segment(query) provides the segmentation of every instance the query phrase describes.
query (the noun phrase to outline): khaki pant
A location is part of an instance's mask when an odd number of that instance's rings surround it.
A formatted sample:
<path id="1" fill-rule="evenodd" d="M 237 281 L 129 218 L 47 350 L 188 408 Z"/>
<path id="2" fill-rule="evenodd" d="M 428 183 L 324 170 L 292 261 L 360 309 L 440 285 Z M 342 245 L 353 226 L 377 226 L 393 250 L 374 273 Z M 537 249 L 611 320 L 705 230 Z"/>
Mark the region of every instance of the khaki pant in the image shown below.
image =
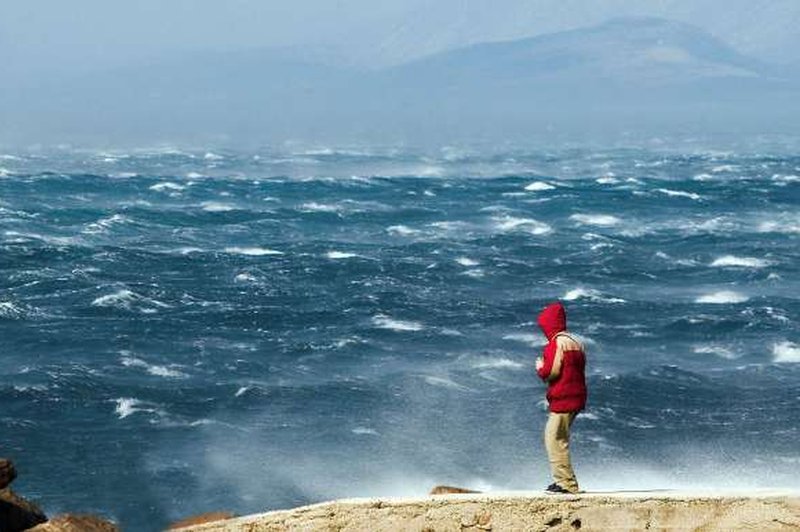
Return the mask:
<path id="1" fill-rule="evenodd" d="M 569 436 L 570 428 L 578 412 L 562 413 L 550 412 L 545 429 L 544 438 L 554 482 L 563 488 L 574 493 L 580 491 L 571 463 L 569 453 Z"/>

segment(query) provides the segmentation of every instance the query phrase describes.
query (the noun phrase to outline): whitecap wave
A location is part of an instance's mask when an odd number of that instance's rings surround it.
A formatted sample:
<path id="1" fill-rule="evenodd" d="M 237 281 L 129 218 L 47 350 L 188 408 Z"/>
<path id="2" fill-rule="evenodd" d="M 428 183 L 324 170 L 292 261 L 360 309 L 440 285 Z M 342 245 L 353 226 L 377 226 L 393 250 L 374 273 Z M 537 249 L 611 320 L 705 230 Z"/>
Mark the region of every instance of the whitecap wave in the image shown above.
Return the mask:
<path id="1" fill-rule="evenodd" d="M 428 376 L 422 376 L 426 383 L 435 386 L 442 387 L 464 391 L 470 390 L 469 388 L 456 382 L 451 379 L 443 377 L 426 375 Z"/>
<path id="2" fill-rule="evenodd" d="M 367 427 L 356 427 L 352 429 L 351 430 L 352 433 L 358 435 L 378 435 L 378 433 L 375 429 Z"/>
<path id="3" fill-rule="evenodd" d="M 553 230 L 549 225 L 534 219 L 526 218 L 519 218 L 510 216 L 494 217 L 493 219 L 496 229 L 503 232 L 511 232 L 520 231 L 535 235 L 541 235 L 549 233 Z"/>
<path id="4" fill-rule="evenodd" d="M 153 185 L 148 188 L 151 190 L 161 192 L 168 191 L 177 192 L 185 190 L 185 186 L 172 182 L 162 182 Z"/>
<path id="5" fill-rule="evenodd" d="M 607 303 L 624 303 L 627 301 L 621 298 L 605 296 L 599 291 L 594 289 L 580 288 L 576 288 L 569 291 L 561 298 L 566 301 L 573 301 L 581 299 L 587 299 L 593 301 Z"/>
<path id="6" fill-rule="evenodd" d="M 506 358 L 487 358 L 479 360 L 472 363 L 472 368 L 477 369 L 512 369 L 516 370 L 525 368 L 525 364 Z"/>
<path id="7" fill-rule="evenodd" d="M 314 202 L 307 202 L 300 205 L 300 210 L 307 212 L 323 212 L 334 213 L 343 209 L 340 205 L 332 204 L 325 204 Z"/>
<path id="8" fill-rule="evenodd" d="M 411 331 L 409 332 L 419 331 L 424 329 L 424 325 L 419 322 L 413 321 L 395 319 L 383 314 L 380 314 L 373 317 L 372 320 L 373 324 L 378 328 L 396 331 Z"/>
<path id="9" fill-rule="evenodd" d="M 732 360 L 738 358 L 738 355 L 733 351 L 727 347 L 716 345 L 701 345 L 693 347 L 693 352 L 697 354 L 711 354 L 728 360 Z"/>
<path id="10" fill-rule="evenodd" d="M 252 283 L 257 281 L 257 278 L 251 274 L 247 272 L 237 274 L 234 278 L 234 282 L 241 283 Z"/>
<path id="11" fill-rule="evenodd" d="M 116 399 L 116 403 L 115 412 L 119 417 L 121 419 L 128 417 L 136 412 L 140 411 L 141 409 L 135 407 L 142 403 L 134 398 L 120 398 Z"/>
<path id="12" fill-rule="evenodd" d="M 119 419 L 124 419 L 138 412 L 154 413 L 163 415 L 163 412 L 145 402 L 135 398 L 123 397 L 113 400 L 116 404 L 115 409 L 115 413 L 118 415 Z"/>
<path id="13" fill-rule="evenodd" d="M 213 201 L 208 201 L 200 203 L 202 210 L 208 212 L 229 212 L 237 209 L 237 207 L 231 204 Z"/>
<path id="14" fill-rule="evenodd" d="M 570 216 L 570 219 L 582 224 L 588 225 L 605 226 L 612 226 L 620 224 L 621 220 L 615 216 L 602 214 L 575 214 Z"/>
<path id="15" fill-rule="evenodd" d="M 523 343 L 528 345 L 535 346 L 539 346 L 544 344 L 544 339 L 542 335 L 531 333 L 511 333 L 503 336 L 502 339 L 511 341 L 515 341 Z"/>
<path id="16" fill-rule="evenodd" d="M 734 304 L 746 302 L 749 298 L 745 295 L 731 290 L 722 290 L 719 291 L 703 295 L 699 297 L 695 300 L 696 303 L 713 304 Z"/>
<path id="17" fill-rule="evenodd" d="M 229 247 L 224 250 L 226 253 L 243 255 L 250 256 L 260 256 L 283 255 L 284 253 L 280 251 L 272 249 L 267 248 L 255 247 Z"/>
<path id="18" fill-rule="evenodd" d="M 23 319 L 29 315 L 29 310 L 24 307 L 9 301 L 0 301 L 0 318 L 15 320 Z"/>
<path id="19" fill-rule="evenodd" d="M 82 232 L 86 234 L 95 234 L 104 233 L 116 225 L 128 223 L 131 221 L 128 217 L 120 214 L 114 214 L 112 216 L 100 219 L 98 221 L 88 224 Z"/>
<path id="20" fill-rule="evenodd" d="M 414 229 L 408 227 L 404 225 L 394 225 L 386 228 L 386 231 L 392 234 L 403 236 L 408 236 L 417 235 L 421 233 L 421 231 Z"/>
<path id="21" fill-rule="evenodd" d="M 604 177 L 597 178 L 595 181 L 599 184 L 615 184 L 619 183 L 619 179 L 615 177 L 611 176 L 602 176 Z"/>
<path id="22" fill-rule="evenodd" d="M 479 262 L 473 259 L 466 257 L 459 257 L 455 259 L 455 262 L 462 266 L 469 267 L 475 266 L 479 265 Z"/>
<path id="23" fill-rule="evenodd" d="M 529 184 L 523 188 L 527 191 L 532 191 L 534 192 L 552 190 L 556 188 L 556 187 L 548 183 L 542 181 L 538 181 Z"/>
<path id="24" fill-rule="evenodd" d="M 709 266 L 716 267 L 736 267 L 759 268 L 763 268 L 768 266 L 772 263 L 768 260 L 752 257 L 740 257 L 729 255 L 728 255 L 717 258 Z"/>
<path id="25" fill-rule="evenodd" d="M 757 231 L 763 233 L 772 233 L 795 234 L 800 233 L 800 222 L 796 221 L 777 221 L 769 220 L 760 222 L 757 227 Z"/>
<path id="26" fill-rule="evenodd" d="M 358 257 L 358 255 L 353 253 L 337 251 L 329 251 L 324 255 L 329 259 L 336 260 L 341 259 L 345 259 Z"/>
<path id="27" fill-rule="evenodd" d="M 163 365 L 151 364 L 141 359 L 128 355 L 123 355 L 121 358 L 122 365 L 126 367 L 132 367 L 144 369 L 150 375 L 168 378 L 187 378 L 186 374 L 172 367 Z"/>
<path id="28" fill-rule="evenodd" d="M 699 194 L 690 192 L 669 189 L 663 188 L 658 188 L 657 191 L 668 196 L 675 197 L 683 197 L 688 198 L 694 200 L 699 200 L 703 198 Z"/>
<path id="29" fill-rule="evenodd" d="M 784 341 L 773 344 L 773 361 L 777 363 L 800 363 L 800 345 L 788 341 Z"/>
<path id="30" fill-rule="evenodd" d="M 160 301 L 143 296 L 128 289 L 121 289 L 116 292 L 98 297 L 92 301 L 91 306 L 121 309 L 126 310 L 138 310 L 143 313 L 152 313 L 157 312 L 157 309 L 169 308 L 169 305 Z"/>

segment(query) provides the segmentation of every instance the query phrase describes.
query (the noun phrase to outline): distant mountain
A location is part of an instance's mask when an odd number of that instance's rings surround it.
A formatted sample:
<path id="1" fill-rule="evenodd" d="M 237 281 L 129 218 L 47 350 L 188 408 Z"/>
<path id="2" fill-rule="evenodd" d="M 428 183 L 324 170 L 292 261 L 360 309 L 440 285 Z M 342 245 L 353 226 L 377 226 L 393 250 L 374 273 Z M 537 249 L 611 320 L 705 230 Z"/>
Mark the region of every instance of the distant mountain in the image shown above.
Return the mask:
<path id="1" fill-rule="evenodd" d="M 19 90 L 0 101 L 0 140 L 32 135 L 43 129 L 64 139 L 90 136 L 152 139 L 209 138 L 246 139 L 325 138 L 337 140 L 418 139 L 520 135 L 552 128 L 568 130 L 648 129 L 658 131 L 668 129 L 800 131 L 800 84 L 792 68 L 772 66 L 741 54 L 723 42 L 690 25 L 658 18 L 616 19 L 598 26 L 513 41 L 481 44 L 438 54 L 385 70 L 369 71 L 326 66 L 295 50 L 262 50 L 196 55 L 72 80 L 55 79 L 50 85 Z"/>
<path id="2" fill-rule="evenodd" d="M 694 83 L 758 79 L 767 82 L 785 81 L 779 70 L 764 63 L 740 54 L 724 43 L 693 26 L 668 20 L 648 18 L 614 19 L 599 26 L 514 41 L 481 44 L 432 56 L 392 69 L 389 75 L 397 82 L 455 83 L 504 84 L 511 82 L 539 85 L 584 85 L 595 87 L 599 84 L 641 88 L 667 88 Z"/>

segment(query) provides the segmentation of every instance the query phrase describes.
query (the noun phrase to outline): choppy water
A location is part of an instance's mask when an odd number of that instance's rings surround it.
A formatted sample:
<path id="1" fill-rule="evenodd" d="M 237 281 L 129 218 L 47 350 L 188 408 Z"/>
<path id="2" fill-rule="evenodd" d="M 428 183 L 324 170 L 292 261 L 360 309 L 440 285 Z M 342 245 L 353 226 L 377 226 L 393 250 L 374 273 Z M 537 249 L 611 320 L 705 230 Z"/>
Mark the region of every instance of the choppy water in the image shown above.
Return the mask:
<path id="1" fill-rule="evenodd" d="M 153 530 L 184 515 L 219 509 L 252 512 L 338 497 L 423 494 L 437 482 L 498 490 L 538 488 L 549 483 L 542 444 L 543 390 L 531 368 L 541 345 L 534 314 L 555 297 L 566 301 L 572 327 L 589 343 L 590 407 L 575 425 L 574 461 L 584 489 L 698 487 L 800 487 L 800 334 L 800 156 L 709 152 L 668 154 L 641 150 L 466 153 L 450 149 L 428 155 L 398 150 L 240 153 L 166 150 L 119 152 L 69 151 L 0 155 L 0 455 L 15 458 L 22 473 L 15 487 L 54 513 L 64 510 L 104 512 L 133 530 Z"/>

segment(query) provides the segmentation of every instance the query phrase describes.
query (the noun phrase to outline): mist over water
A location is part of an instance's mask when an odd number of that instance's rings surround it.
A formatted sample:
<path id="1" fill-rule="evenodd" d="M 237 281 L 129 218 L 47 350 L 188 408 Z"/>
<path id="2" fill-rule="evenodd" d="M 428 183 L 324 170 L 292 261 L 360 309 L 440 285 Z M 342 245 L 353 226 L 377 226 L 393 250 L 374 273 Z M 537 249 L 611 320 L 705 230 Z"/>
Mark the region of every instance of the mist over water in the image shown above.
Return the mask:
<path id="1" fill-rule="evenodd" d="M 793 148 L 706 150 L 682 149 L 472 149 L 334 148 L 237 151 L 211 149 L 73 150 L 0 153 L 0 346 L 4 362 L 0 368 L 0 454 L 16 460 L 22 473 L 15 487 L 54 514 L 64 510 L 109 513 L 130 530 L 158 530 L 170 520 L 218 508 L 247 513 L 348 496 L 421 495 L 441 482 L 477 489 L 538 489 L 550 483 L 541 435 L 545 418 L 544 389 L 532 370 L 543 340 L 534 322 L 539 308 L 556 298 L 565 300 L 571 327 L 588 345 L 590 406 L 575 424 L 573 453 L 583 489 L 799 487 L 800 338 L 797 334 L 800 285 L 800 159 Z"/>

